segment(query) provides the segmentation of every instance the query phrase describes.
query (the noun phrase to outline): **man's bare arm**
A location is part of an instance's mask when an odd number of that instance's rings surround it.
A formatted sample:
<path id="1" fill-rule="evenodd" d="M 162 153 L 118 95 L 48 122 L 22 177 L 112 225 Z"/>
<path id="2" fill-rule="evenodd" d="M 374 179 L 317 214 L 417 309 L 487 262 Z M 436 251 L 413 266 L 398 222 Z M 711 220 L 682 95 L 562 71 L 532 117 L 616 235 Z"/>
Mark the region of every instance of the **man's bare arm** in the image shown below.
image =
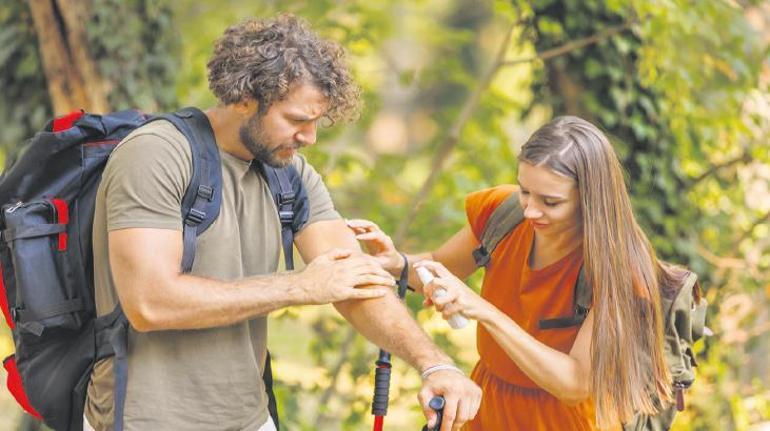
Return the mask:
<path id="1" fill-rule="evenodd" d="M 228 282 L 179 273 L 183 247 L 181 231 L 163 229 L 133 228 L 110 231 L 109 236 L 109 257 L 112 274 L 121 305 L 132 327 L 138 331 L 181 329 L 197 329 L 229 325 L 291 305 L 328 303 L 351 298 L 365 299 L 382 296 L 388 292 L 382 286 L 392 283 L 392 278 L 370 261 L 350 256 L 350 252 L 337 250 L 320 257 L 301 272 L 260 276 Z M 366 284 L 380 285 L 380 289 L 359 289 L 354 287 Z"/>

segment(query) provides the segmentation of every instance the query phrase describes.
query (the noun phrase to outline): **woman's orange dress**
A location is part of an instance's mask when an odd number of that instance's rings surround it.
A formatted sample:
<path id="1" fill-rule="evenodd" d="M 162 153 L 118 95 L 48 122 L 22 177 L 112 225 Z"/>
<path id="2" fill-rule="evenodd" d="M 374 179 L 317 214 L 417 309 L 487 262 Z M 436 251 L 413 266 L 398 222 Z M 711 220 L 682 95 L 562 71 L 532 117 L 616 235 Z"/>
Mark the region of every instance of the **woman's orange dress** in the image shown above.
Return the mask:
<path id="1" fill-rule="evenodd" d="M 493 254 L 485 275 L 481 296 L 506 314 L 537 340 L 561 352 L 568 353 L 576 338 L 579 327 L 541 330 L 538 326 L 539 320 L 573 315 L 574 288 L 583 259 L 581 246 L 558 261 L 539 270 L 531 270 L 528 264 L 530 252 L 534 237 L 534 229 L 530 221 L 525 220 L 507 237 L 500 242 Z M 470 431 L 518 431 L 561 430 L 579 431 L 596 429 L 593 403 L 589 401 L 570 407 L 539 387 L 513 362 L 484 327 L 479 323 L 477 331 L 477 347 L 481 358 L 470 376 L 483 390 L 481 406 L 476 418 L 463 429 Z M 472 230 L 479 239 L 484 226 L 494 209 L 516 190 L 515 186 L 505 185 L 469 194 L 466 201 L 466 212 Z"/>

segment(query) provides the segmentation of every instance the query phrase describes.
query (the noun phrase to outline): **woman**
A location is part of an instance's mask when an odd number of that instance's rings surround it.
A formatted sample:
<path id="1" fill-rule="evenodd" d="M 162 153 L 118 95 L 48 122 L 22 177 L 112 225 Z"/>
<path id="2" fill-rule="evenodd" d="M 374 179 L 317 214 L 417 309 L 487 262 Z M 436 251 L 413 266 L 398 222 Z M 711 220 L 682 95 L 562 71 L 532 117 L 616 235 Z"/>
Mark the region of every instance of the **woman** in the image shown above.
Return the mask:
<path id="1" fill-rule="evenodd" d="M 521 150 L 518 172 L 518 186 L 505 185 L 473 193 L 466 198 L 467 225 L 433 252 L 407 256 L 410 267 L 410 283 L 429 298 L 437 288 L 444 288 L 448 294 L 431 302 L 447 318 L 456 312 L 478 321 L 477 342 L 480 358 L 471 375 L 484 391 L 480 412 L 466 430 L 574 430 L 617 429 L 637 412 L 655 414 L 660 401 L 671 403 L 670 377 L 664 361 L 660 289 L 675 284 L 683 271 L 662 265 L 634 217 L 617 156 L 603 133 L 589 122 L 573 116 L 558 117 L 535 132 Z M 479 246 L 479 238 L 492 211 L 513 193 L 518 193 L 525 219 L 496 248 L 487 267 L 480 297 L 461 282 L 477 269 L 471 252 Z M 371 222 L 354 219 L 348 223 L 367 247 L 393 274 L 400 274 L 404 261 L 389 238 Z M 581 266 L 593 291 L 593 302 L 585 321 L 577 326 L 558 329 L 539 329 L 539 319 L 573 315 L 574 288 Z M 413 267 L 425 266 L 437 274 L 433 282 L 421 287 Z"/>

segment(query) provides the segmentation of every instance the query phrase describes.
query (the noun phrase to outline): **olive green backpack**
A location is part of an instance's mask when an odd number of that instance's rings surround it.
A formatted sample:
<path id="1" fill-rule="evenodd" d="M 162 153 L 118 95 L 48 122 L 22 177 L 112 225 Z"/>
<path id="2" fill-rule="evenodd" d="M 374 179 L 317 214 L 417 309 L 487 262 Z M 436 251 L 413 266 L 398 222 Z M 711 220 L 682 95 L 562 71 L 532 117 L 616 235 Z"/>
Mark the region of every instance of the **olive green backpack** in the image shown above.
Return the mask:
<path id="1" fill-rule="evenodd" d="M 672 385 L 676 400 L 675 405 L 667 406 L 654 416 L 637 414 L 630 423 L 624 425 L 624 431 L 658 431 L 669 430 L 677 412 L 684 410 L 684 393 L 692 384 L 695 377 L 694 368 L 697 364 L 691 346 L 704 335 L 707 302 L 701 296 L 696 274 L 688 272 L 680 287 L 674 290 L 661 290 L 661 307 L 664 317 L 664 352 L 667 365 L 673 379 Z M 480 240 L 481 244 L 472 254 L 478 267 L 487 266 L 498 243 L 513 231 L 524 219 L 523 210 L 519 202 L 518 193 L 514 193 L 495 209 L 486 224 Z M 573 315 L 544 318 L 539 321 L 539 328 L 544 329 L 566 328 L 580 325 L 586 318 L 592 303 L 592 289 L 585 279 L 584 269 L 582 266 L 575 286 L 574 305 Z"/>

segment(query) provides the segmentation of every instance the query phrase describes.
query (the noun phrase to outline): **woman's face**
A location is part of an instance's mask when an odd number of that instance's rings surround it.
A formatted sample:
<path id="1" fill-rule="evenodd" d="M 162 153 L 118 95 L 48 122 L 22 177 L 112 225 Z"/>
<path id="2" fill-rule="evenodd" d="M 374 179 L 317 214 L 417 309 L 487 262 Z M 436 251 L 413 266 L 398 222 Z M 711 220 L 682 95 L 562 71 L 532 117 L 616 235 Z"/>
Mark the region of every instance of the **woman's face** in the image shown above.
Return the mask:
<path id="1" fill-rule="evenodd" d="M 574 232 L 582 228 L 579 194 L 577 184 L 574 180 L 559 174 L 545 167 L 535 166 L 523 161 L 519 163 L 518 181 L 521 191 L 519 195 L 525 218 L 529 219 L 538 233 L 551 236 Z"/>

